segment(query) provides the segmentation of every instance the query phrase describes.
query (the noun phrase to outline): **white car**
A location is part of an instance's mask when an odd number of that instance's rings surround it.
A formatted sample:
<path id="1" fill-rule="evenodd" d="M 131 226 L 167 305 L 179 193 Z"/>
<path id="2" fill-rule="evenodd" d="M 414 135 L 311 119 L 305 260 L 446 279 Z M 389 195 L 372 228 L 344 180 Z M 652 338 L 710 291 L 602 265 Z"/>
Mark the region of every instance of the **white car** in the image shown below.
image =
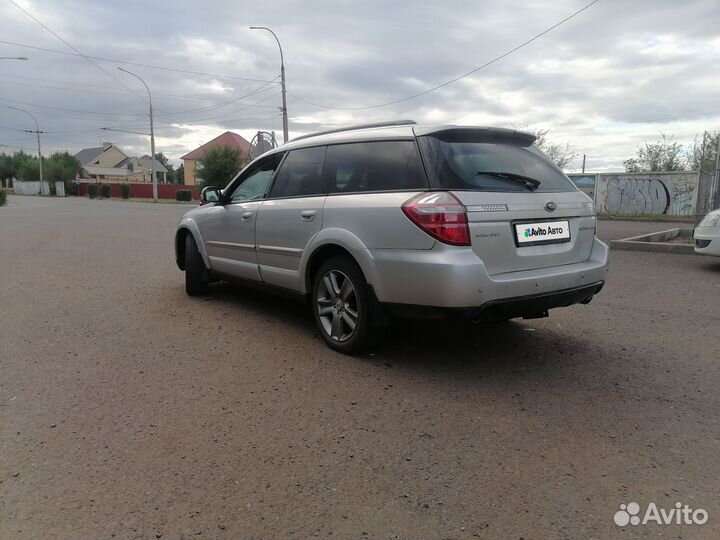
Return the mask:
<path id="1" fill-rule="evenodd" d="M 716 209 L 706 215 L 694 231 L 695 247 L 695 252 L 699 254 L 708 255 L 720 256 L 720 209 Z"/>

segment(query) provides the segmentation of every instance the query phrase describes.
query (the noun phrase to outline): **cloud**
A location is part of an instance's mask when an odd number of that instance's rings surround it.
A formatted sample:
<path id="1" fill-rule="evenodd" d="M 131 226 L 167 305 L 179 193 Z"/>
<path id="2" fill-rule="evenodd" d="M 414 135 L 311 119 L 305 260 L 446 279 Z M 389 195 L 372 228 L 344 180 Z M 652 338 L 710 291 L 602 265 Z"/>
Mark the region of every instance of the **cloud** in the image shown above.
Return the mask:
<path id="1" fill-rule="evenodd" d="M 130 65 L 124 66 L 144 78 L 153 91 L 158 149 L 174 159 L 229 128 L 249 138 L 259 129 L 281 131 L 279 84 L 263 83 L 279 76 L 279 50 L 268 32 L 248 30 L 248 25 L 270 25 L 281 40 L 287 69 L 291 136 L 333 126 L 408 117 L 427 123 L 470 123 L 550 129 L 551 140 L 571 143 L 598 170 L 618 169 L 644 140 L 655 140 L 660 130 L 685 143 L 705 129 L 717 129 L 720 112 L 720 80 L 713 72 L 720 50 L 717 28 L 720 6 L 716 0 L 697 0 L 679 5 L 673 0 L 626 3 L 603 0 L 575 18 L 516 53 L 461 81 L 419 98 L 386 107 L 361 110 L 330 110 L 309 105 L 307 101 L 337 108 L 371 106 L 414 94 L 468 71 L 519 44 L 586 4 L 582 1 L 533 2 L 401 2 L 332 0 L 255 3 L 219 0 L 207 5 L 183 0 L 172 4 L 134 0 L 118 3 L 69 0 L 61 5 L 45 0 L 24 0 L 21 5 L 87 55 L 225 76 L 203 76 Z M 40 121 L 45 150 L 76 149 L 110 139 L 136 153 L 147 153 L 148 137 L 99 129 L 105 127 L 144 132 L 149 129 L 144 87 L 135 78 L 117 71 L 119 64 L 95 59 L 102 70 L 81 57 L 0 45 L 0 55 L 32 57 L 28 62 L 0 61 L 0 98 L 22 102 Z M 4 27 L 3 40 L 73 52 L 9 3 L 0 4 Z M 33 147 L 27 116 L 0 107 L 0 143 Z"/>

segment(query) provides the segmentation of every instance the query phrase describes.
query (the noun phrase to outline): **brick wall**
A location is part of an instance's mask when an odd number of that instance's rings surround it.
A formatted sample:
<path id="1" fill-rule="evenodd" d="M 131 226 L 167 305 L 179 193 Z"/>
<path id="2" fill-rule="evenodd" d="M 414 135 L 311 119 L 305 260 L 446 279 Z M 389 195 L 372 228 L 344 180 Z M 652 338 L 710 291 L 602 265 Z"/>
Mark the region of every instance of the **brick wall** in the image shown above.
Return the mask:
<path id="1" fill-rule="evenodd" d="M 174 200 L 177 190 L 192 190 L 194 200 L 199 200 L 200 189 L 196 186 L 187 186 L 175 184 L 158 184 L 158 198 Z M 129 183 L 130 189 L 130 198 L 145 198 L 152 199 L 152 184 L 148 183 Z M 112 196 L 113 197 L 121 198 L 121 183 L 110 183 Z M 80 187 L 80 196 L 87 196 L 88 181 L 82 181 Z M 100 188 L 98 188 L 98 196 L 100 193 Z"/>

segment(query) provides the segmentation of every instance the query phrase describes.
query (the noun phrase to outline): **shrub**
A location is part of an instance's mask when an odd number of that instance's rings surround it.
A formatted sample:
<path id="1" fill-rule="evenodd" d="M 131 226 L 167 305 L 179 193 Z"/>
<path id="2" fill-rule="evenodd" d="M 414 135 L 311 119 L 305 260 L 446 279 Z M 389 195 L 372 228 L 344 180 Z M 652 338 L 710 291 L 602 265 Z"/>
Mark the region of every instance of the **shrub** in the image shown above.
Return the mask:
<path id="1" fill-rule="evenodd" d="M 190 190 L 177 190 L 175 196 L 176 194 L 176 200 L 179 201 L 191 201 L 192 199 L 192 191 Z"/>
<path id="2" fill-rule="evenodd" d="M 67 195 L 71 195 L 75 196 L 78 195 L 78 191 L 77 184 L 73 181 L 66 181 L 68 180 L 64 181 L 65 189 L 65 194 Z"/>
<path id="3" fill-rule="evenodd" d="M 98 189 L 98 188 L 97 184 L 89 184 L 88 187 L 88 192 L 89 198 L 93 199 L 97 197 Z"/>
<path id="4" fill-rule="evenodd" d="M 125 183 L 124 183 L 122 184 L 121 185 L 121 193 L 122 199 L 129 199 L 130 197 L 130 188 L 129 184 Z"/>
<path id="5" fill-rule="evenodd" d="M 111 198 L 111 192 L 112 194 L 111 186 L 108 184 L 102 184 L 101 187 L 101 194 L 103 198 Z"/>
<path id="6" fill-rule="evenodd" d="M 4 206 L 6 203 L 7 198 L 7 194 L 5 190 L 4 189 L 0 189 L 0 206 Z"/>

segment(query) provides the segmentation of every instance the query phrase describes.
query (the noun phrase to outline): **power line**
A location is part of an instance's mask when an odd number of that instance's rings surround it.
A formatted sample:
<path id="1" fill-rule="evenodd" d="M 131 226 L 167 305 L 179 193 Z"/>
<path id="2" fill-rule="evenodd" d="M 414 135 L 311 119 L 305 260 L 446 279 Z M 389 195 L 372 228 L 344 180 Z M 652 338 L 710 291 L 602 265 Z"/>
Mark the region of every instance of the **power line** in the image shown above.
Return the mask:
<path id="1" fill-rule="evenodd" d="M 70 112 L 81 114 L 86 114 L 104 116 L 127 117 L 139 117 L 146 116 L 145 114 L 135 113 L 111 113 L 96 111 L 88 111 L 43 105 L 36 104 L 4 98 L 0 98 L 0 100 L 34 107 L 38 108 Z"/>
<path id="2" fill-rule="evenodd" d="M 233 118 L 221 121 L 224 126 L 225 125 L 235 122 L 250 120 L 264 120 L 278 117 L 282 114 L 278 112 L 279 113 L 256 115 L 252 115 Z M 145 135 L 149 136 L 149 134 L 144 132 L 141 133 L 134 130 L 144 129 L 146 126 L 139 125 L 127 126 L 112 126 L 99 128 L 104 131 L 107 131 Z M 178 129 L 186 129 L 181 126 L 186 124 L 155 124 L 156 131 L 169 129 L 173 128 Z M 198 122 L 196 122 L 190 125 L 198 125 Z M 216 123 L 212 121 L 208 121 L 208 123 Z"/>
<path id="3" fill-rule="evenodd" d="M 5 126 L 0 126 L 0 129 L 8 130 L 9 131 L 23 132 L 26 130 L 19 128 L 17 128 Z"/>
<path id="4" fill-rule="evenodd" d="M 112 90 L 112 87 L 82 83 L 49 79 L 16 76 L 4 74 L 0 74 L 0 77 L 15 77 L 25 79 L 63 84 L 72 85 L 71 87 L 52 86 L 33 83 L 13 81 L 0 81 L 0 84 L 9 84 L 34 88 L 43 88 L 73 92 L 78 92 L 105 95 L 109 95 L 127 97 L 132 97 L 124 92 L 111 92 L 92 89 L 95 88 L 102 88 Z M 154 93 L 153 96 L 159 96 L 161 100 L 180 101 L 207 102 L 208 98 L 196 98 L 164 93 Z"/>
<path id="5" fill-rule="evenodd" d="M 6 148 L 10 148 L 22 150 L 28 150 L 35 151 L 36 149 L 28 147 L 19 146 L 3 144 L 0 144 L 0 147 Z"/>
<path id="6" fill-rule="evenodd" d="M 143 96 L 137 93 L 113 75 L 103 68 L 89 57 L 85 55 L 46 25 L 26 10 L 20 6 L 13 0 L 7 0 L 18 9 L 34 21 L 44 29 L 50 33 L 98 69 L 104 73 L 116 82 L 125 88 L 131 93 L 144 101 L 148 101 Z"/>
<path id="7" fill-rule="evenodd" d="M 36 50 L 53 53 L 74 56 L 79 56 L 96 60 L 108 62 L 135 66 L 158 70 L 182 73 L 203 76 L 254 82 L 270 82 L 265 79 L 248 78 L 229 75 L 187 70 L 162 66 L 114 59 L 103 57 L 87 55 L 80 53 L 74 53 L 30 45 L 4 40 L 0 40 L 0 44 L 4 44 Z"/>
<path id="8" fill-rule="evenodd" d="M 137 118 L 144 117 L 146 114 L 134 113 L 114 113 L 99 111 L 91 111 L 60 107 L 55 107 L 26 102 L 19 101 L 6 98 L 0 98 L 1 100 L 43 109 L 55 111 L 62 111 L 58 114 L 49 113 L 43 110 L 43 114 L 47 116 L 64 117 L 78 119 L 76 114 L 84 114 L 105 117 L 122 117 Z M 182 112 L 184 114 L 198 114 L 194 111 L 209 111 L 237 103 L 244 105 L 244 107 L 225 114 L 233 114 L 243 109 L 251 107 L 274 108 L 273 106 L 267 105 L 262 105 L 261 103 L 279 94 L 277 92 L 266 98 L 254 103 L 244 103 L 239 100 L 254 95 L 262 93 L 274 87 L 268 87 L 263 89 L 257 89 L 232 100 L 218 104 Z M 186 123 L 191 122 L 194 120 L 179 120 L 174 116 L 183 114 L 173 112 L 172 115 L 160 109 L 156 109 L 159 115 L 167 118 L 177 123 Z M 109 94 L 123 96 L 127 96 L 127 94 L 112 93 L 106 92 L 97 92 L 103 94 Z M 225 115 L 213 115 L 207 118 L 208 120 L 214 118 Z M 61 90 L 78 91 L 73 89 L 56 87 Z M 75 113 L 70 115 L 61 113 L 66 112 Z M 194 121 L 204 121 L 206 119 L 198 119 Z M 1 80 L 0 84 L 4 84 Z M 31 85 L 34 87 L 39 85 Z"/>
<path id="9" fill-rule="evenodd" d="M 309 101 L 301 97 L 288 92 L 293 98 L 304 103 L 321 109 L 346 111 L 376 109 L 408 101 L 433 92 L 454 83 L 475 73 L 497 62 L 530 44 L 578 15 L 591 7 L 601 0 L 594 0 L 555 24 L 517 46 L 481 65 L 463 74 L 424 91 L 388 102 L 374 105 L 357 107 L 331 107 Z"/>
<path id="10" fill-rule="evenodd" d="M 89 90 L 81 88 L 70 88 L 27 83 L 18 82 L 14 81 L 1 81 L 0 84 L 8 84 L 20 86 L 26 86 L 34 88 L 44 88 L 56 90 L 62 90 L 66 91 L 87 93 L 109 95 L 119 96 L 126 97 L 131 97 L 127 93 L 117 92 L 104 92 L 96 90 Z"/>
<path id="11" fill-rule="evenodd" d="M 209 116 L 182 121 L 175 118 L 175 112 L 171 118 L 171 116 L 166 116 L 177 123 L 182 123 L 203 122 L 215 119 L 227 117 L 227 116 L 252 107 L 260 107 L 262 103 L 280 95 L 280 92 L 276 92 L 260 100 L 253 103 L 245 104 L 241 107 L 232 111 L 221 113 L 223 114 L 216 114 Z"/>
<path id="12" fill-rule="evenodd" d="M 158 111 L 167 115 L 177 115 L 192 114 L 200 112 L 207 112 L 218 109 L 222 107 L 236 103 L 245 98 L 264 92 L 269 89 L 272 89 L 268 85 L 274 82 L 278 77 L 270 81 L 269 81 L 247 93 L 237 98 L 219 104 L 182 111 L 174 111 L 170 112 L 155 108 Z"/>

